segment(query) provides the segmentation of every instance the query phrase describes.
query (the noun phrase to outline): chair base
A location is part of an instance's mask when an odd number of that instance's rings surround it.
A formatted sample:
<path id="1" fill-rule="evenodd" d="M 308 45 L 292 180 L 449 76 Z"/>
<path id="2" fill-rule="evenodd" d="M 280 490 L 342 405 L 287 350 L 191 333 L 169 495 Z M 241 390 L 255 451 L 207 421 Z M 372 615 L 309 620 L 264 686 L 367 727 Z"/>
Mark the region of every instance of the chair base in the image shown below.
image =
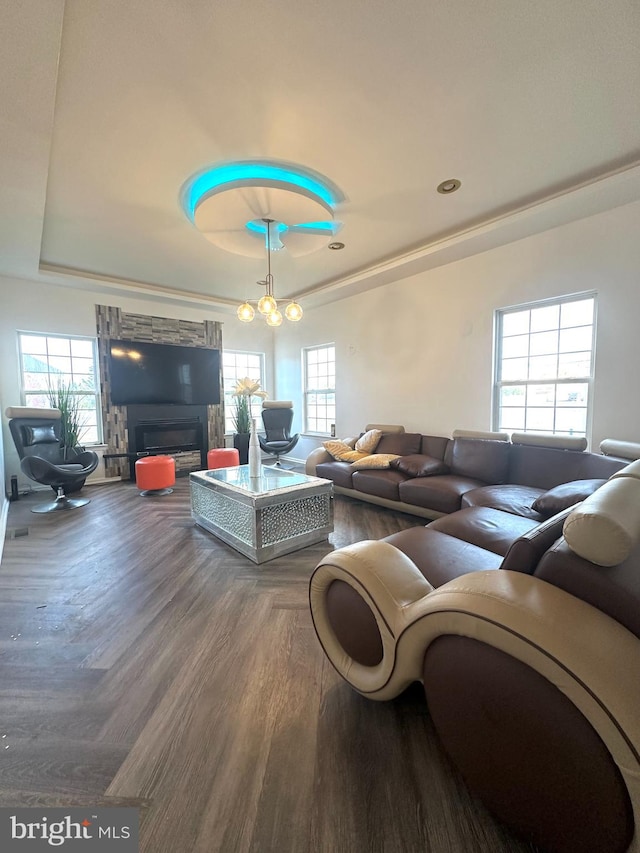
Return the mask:
<path id="1" fill-rule="evenodd" d="M 158 496 L 171 494 L 174 489 L 167 487 L 163 488 L 155 489 L 147 489 L 141 490 L 139 494 L 144 497 L 151 496 Z"/>
<path id="2" fill-rule="evenodd" d="M 86 498 L 69 498 L 64 492 L 63 487 L 58 487 L 57 491 L 57 495 L 55 500 L 38 506 L 31 509 L 32 513 L 47 513 L 78 508 L 90 503 L 90 499 Z"/>
<path id="3" fill-rule="evenodd" d="M 291 470 L 296 466 L 282 463 L 279 459 L 280 458 L 277 458 L 275 463 L 274 463 L 273 467 L 278 467 L 284 470 Z"/>

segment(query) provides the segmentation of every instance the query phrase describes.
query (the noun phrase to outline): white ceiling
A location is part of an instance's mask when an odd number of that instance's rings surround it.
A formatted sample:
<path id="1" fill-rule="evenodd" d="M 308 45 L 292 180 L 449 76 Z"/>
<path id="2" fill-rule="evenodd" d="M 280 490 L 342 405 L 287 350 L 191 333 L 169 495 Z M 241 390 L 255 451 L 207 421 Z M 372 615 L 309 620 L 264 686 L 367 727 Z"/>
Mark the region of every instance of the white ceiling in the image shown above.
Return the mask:
<path id="1" fill-rule="evenodd" d="M 272 0 L 271 4 L 245 0 L 25 0 L 3 6 L 0 108 L 0 273 L 86 286 L 105 277 L 119 287 L 223 304 L 262 294 L 253 282 L 265 275 L 266 261 L 230 254 L 209 243 L 184 216 L 178 196 L 185 180 L 205 166 L 234 159 L 271 158 L 295 162 L 324 174 L 340 187 L 347 199 L 337 213 L 346 247 L 341 253 L 324 249 L 295 259 L 279 253 L 272 259 L 277 295 L 331 299 L 585 215 L 640 198 L 640 9 L 637 0 L 446 0 L 402 0 L 394 4 L 371 0 Z M 435 193 L 438 182 L 455 176 L 463 187 L 449 198 Z"/>

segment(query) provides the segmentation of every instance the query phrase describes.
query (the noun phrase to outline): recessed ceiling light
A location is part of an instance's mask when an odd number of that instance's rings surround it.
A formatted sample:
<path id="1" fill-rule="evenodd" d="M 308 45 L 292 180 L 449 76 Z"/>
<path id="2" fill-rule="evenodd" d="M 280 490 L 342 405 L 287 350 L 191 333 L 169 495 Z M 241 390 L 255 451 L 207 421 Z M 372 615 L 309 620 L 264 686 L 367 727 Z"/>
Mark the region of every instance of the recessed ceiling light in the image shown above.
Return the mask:
<path id="1" fill-rule="evenodd" d="M 331 250 L 340 250 L 344 249 L 345 245 L 343 242 L 342 242 L 335 241 L 328 244 L 328 248 Z"/>
<path id="2" fill-rule="evenodd" d="M 457 179 L 447 179 L 439 184 L 437 187 L 437 192 L 443 194 L 449 194 L 454 192 L 458 190 L 461 185 L 461 181 Z"/>

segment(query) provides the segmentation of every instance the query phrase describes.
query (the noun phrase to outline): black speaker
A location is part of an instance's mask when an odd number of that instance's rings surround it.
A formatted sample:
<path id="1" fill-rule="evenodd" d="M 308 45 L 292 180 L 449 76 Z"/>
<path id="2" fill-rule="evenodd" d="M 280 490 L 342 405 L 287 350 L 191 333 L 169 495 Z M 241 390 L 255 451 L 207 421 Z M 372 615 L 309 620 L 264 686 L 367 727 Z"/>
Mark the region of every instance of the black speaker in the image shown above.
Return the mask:
<path id="1" fill-rule="evenodd" d="M 16 501 L 19 499 L 19 495 L 17 479 L 17 475 L 11 475 L 11 490 L 10 501 Z"/>

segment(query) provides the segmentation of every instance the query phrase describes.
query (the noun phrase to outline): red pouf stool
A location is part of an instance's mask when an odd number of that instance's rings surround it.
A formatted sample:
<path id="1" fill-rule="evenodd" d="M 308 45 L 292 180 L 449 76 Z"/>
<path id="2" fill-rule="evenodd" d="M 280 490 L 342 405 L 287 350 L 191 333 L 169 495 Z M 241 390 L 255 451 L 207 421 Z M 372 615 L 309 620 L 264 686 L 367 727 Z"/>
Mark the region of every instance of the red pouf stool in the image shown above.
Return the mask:
<path id="1" fill-rule="evenodd" d="M 215 448 L 208 451 L 207 458 L 207 464 L 208 470 L 229 467 L 239 466 L 240 462 L 238 449 L 234 448 Z"/>
<path id="2" fill-rule="evenodd" d="M 171 486 L 175 485 L 175 461 L 173 457 L 162 455 L 144 457 L 137 460 L 135 464 L 136 483 L 142 496 L 170 494 L 173 490 Z"/>

